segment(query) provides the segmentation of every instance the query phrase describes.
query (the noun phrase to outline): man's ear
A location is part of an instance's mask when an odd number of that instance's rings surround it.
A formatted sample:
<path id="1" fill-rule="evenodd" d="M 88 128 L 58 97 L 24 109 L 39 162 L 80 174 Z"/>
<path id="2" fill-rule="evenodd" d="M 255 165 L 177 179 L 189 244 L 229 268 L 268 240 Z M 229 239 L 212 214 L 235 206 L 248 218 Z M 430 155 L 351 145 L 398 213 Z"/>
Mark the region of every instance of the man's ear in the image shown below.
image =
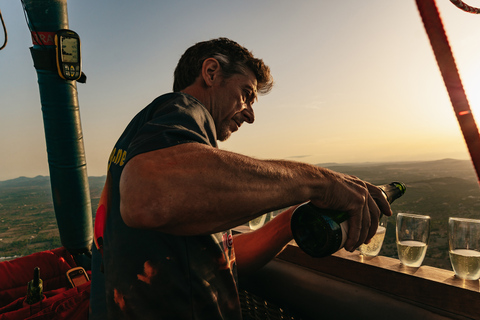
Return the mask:
<path id="1" fill-rule="evenodd" d="M 220 74 L 221 68 L 218 61 L 216 59 L 212 58 L 209 58 L 205 59 L 202 65 L 202 76 L 207 86 L 211 87 Z"/>

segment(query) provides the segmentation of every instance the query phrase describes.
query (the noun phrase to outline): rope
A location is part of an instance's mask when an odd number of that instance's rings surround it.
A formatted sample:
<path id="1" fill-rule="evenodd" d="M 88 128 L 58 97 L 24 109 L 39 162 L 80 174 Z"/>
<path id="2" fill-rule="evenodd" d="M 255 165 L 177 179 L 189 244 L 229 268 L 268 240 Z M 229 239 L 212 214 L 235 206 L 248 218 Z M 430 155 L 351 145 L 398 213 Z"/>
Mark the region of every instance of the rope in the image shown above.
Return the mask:
<path id="1" fill-rule="evenodd" d="M 7 33 L 7 32 L 3 17 L 0 9 L 0 18 L 1 22 L 4 32 L 4 42 L 2 46 L 1 45 L 0 50 L 4 49 L 7 43 L 7 38 L 8 40 Z"/>
<path id="2" fill-rule="evenodd" d="M 415 0 L 422 19 L 426 32 L 428 36 L 446 87 L 455 113 L 465 140 L 480 184 L 480 136 L 463 87 L 455 62 L 439 13 L 434 0 Z"/>
<path id="3" fill-rule="evenodd" d="M 454 5 L 463 10 L 470 13 L 476 14 L 480 14 L 480 9 L 468 5 L 462 1 L 460 0 L 450 0 Z"/>

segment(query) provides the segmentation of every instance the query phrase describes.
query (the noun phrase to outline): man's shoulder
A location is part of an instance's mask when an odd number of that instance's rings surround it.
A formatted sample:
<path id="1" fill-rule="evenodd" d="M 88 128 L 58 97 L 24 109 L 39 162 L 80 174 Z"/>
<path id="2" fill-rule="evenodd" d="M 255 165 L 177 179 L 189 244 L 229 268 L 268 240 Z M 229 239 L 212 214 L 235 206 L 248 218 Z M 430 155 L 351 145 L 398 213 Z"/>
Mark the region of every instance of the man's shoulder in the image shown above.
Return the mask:
<path id="1" fill-rule="evenodd" d="M 188 94 L 177 92 L 173 92 L 162 95 L 158 97 L 148 106 L 143 110 L 148 120 L 153 120 L 168 121 L 174 119 L 175 121 L 180 120 L 184 121 L 190 119 L 200 123 L 213 123 L 213 120 L 210 114 L 202 103 L 194 97 Z"/>
<path id="2" fill-rule="evenodd" d="M 178 92 L 169 92 L 171 93 L 166 93 L 156 98 L 152 102 L 149 106 L 153 107 L 157 107 L 167 105 L 171 105 L 179 107 L 196 106 L 203 106 L 201 102 L 194 97 L 190 95 L 184 93 Z"/>

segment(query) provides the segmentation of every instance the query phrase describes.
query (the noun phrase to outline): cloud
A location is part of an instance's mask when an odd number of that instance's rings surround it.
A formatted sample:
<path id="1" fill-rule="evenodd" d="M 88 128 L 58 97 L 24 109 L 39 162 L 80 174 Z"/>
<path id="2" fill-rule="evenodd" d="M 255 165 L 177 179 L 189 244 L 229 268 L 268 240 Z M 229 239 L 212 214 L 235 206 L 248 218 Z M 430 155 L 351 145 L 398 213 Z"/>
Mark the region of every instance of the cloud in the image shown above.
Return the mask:
<path id="1" fill-rule="evenodd" d="M 324 108 L 325 107 L 321 105 L 325 105 L 326 101 L 323 100 L 321 96 L 312 96 L 309 102 L 308 100 L 303 106 L 304 108 L 309 109 L 319 110 Z"/>

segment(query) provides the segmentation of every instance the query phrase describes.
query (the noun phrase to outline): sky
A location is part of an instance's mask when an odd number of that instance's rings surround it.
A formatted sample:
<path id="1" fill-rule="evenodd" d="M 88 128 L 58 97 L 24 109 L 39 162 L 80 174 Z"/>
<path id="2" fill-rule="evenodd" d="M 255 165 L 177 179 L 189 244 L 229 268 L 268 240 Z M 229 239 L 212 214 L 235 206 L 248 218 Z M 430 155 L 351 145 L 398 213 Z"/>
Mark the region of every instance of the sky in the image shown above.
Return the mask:
<path id="1" fill-rule="evenodd" d="M 174 69 L 182 53 L 196 42 L 219 37 L 228 37 L 245 46 L 270 66 L 276 84 L 270 95 L 260 96 L 254 107 L 256 118 L 254 125 L 246 124 L 227 141 L 220 143 L 220 148 L 262 159 L 284 159 L 314 164 L 334 162 L 338 163 L 434 160 L 446 158 L 469 159 L 469 155 L 414 1 L 353 0 L 333 1 L 247 0 L 243 1 L 197 0 L 162 1 L 142 0 L 69 0 L 68 5 L 69 27 L 80 35 L 82 43 L 82 68 L 87 77 L 87 83 L 77 85 L 88 175 L 99 176 L 106 174 L 108 157 L 115 142 L 133 116 L 159 95 L 171 91 Z M 20 0 L 0 0 L 0 7 L 8 33 L 8 44 L 0 53 L 0 181 L 24 176 L 49 175 L 42 114 L 36 74 L 29 50 L 32 43 Z M 480 36 L 480 16 L 463 12 L 447 0 L 437 0 L 438 5 L 473 113 L 480 114 Z M 470 6 L 480 6 L 480 0 L 470 0 Z M 0 32 L 0 45 L 4 39 Z"/>

